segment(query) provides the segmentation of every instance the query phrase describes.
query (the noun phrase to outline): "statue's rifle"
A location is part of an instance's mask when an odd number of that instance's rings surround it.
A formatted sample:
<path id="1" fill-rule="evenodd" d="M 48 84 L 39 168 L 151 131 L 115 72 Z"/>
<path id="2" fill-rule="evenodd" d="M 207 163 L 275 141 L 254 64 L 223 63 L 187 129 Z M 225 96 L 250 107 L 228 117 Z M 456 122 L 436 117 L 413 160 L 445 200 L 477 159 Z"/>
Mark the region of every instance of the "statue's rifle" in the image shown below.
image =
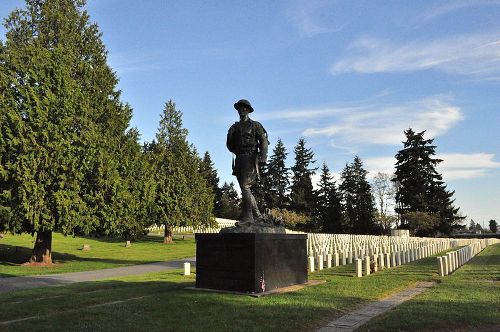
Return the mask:
<path id="1" fill-rule="evenodd" d="M 260 173 L 258 159 L 259 159 L 257 154 L 255 158 L 255 168 L 257 179 L 257 181 L 260 181 Z"/>

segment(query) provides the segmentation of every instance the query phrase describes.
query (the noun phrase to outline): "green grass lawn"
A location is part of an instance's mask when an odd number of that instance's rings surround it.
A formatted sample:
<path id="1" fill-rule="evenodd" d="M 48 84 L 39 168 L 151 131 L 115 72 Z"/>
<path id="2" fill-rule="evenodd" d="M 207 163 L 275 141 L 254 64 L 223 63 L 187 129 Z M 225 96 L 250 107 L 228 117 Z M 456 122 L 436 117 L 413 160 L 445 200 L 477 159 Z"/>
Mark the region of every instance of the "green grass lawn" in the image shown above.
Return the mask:
<path id="1" fill-rule="evenodd" d="M 360 330 L 367 331 L 429 331 L 442 330 L 465 331 L 485 329 L 491 331 L 500 331 L 500 243 L 488 247 L 480 254 L 449 276 L 438 278 L 440 284 L 389 312 L 374 319 Z"/>
<path id="2" fill-rule="evenodd" d="M 166 245 L 162 243 L 164 237 L 156 236 L 147 236 L 140 240 L 133 242 L 131 247 L 125 247 L 125 242 L 120 240 L 104 238 L 65 237 L 58 233 L 54 233 L 52 246 L 53 252 L 52 256 L 55 264 L 53 267 L 37 267 L 20 265 L 28 260 L 32 250 L 34 238 L 29 235 L 6 235 L 0 242 L 0 277 L 21 276 L 40 274 L 46 274 L 92 270 L 176 259 L 195 256 L 195 243 L 193 237 L 186 237 L 183 241 L 182 236 L 174 236 L 174 244 Z M 84 244 L 89 244 L 91 249 L 87 251 L 80 250 Z"/>
<path id="3" fill-rule="evenodd" d="M 127 331 L 132 330 L 163 331 L 167 330 L 188 331 L 313 331 L 337 317 L 368 303 L 408 287 L 419 281 L 441 281 L 439 286 L 417 297 L 415 301 L 427 300 L 407 311 L 398 311 L 407 304 L 397 308 L 392 319 L 413 323 L 394 326 L 382 321 L 372 326 L 380 330 L 401 330 L 444 329 L 449 326 L 460 330 L 460 326 L 491 326 L 499 323 L 500 318 L 494 310 L 498 308 L 498 276 L 500 245 L 488 248 L 452 276 L 443 278 L 438 276 L 436 258 L 430 257 L 361 278 L 354 277 L 354 265 L 333 268 L 310 274 L 310 279 L 327 280 L 324 284 L 309 287 L 295 292 L 259 298 L 227 294 L 207 293 L 184 290 L 185 287 L 194 285 L 195 276 L 184 277 L 177 271 L 118 278 L 108 280 L 5 293 L 0 293 L 0 331 L 40 330 L 75 331 Z M 448 299 L 449 303 L 441 303 L 440 298 Z M 430 292 L 437 292 L 433 297 Z M 471 320 L 477 323 L 470 325 Z"/>

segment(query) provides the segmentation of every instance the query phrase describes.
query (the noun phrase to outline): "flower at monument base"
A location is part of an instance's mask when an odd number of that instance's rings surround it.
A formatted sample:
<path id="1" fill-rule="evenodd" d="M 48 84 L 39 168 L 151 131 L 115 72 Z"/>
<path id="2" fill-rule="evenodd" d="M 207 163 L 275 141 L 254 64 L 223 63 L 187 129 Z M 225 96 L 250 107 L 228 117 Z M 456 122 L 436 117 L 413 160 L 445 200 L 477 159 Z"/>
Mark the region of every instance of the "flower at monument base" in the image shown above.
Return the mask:
<path id="1" fill-rule="evenodd" d="M 260 283 L 260 287 L 263 293 L 264 291 L 265 293 L 266 287 L 264 276 L 264 271 L 262 271 L 261 276 L 259 281 Z"/>

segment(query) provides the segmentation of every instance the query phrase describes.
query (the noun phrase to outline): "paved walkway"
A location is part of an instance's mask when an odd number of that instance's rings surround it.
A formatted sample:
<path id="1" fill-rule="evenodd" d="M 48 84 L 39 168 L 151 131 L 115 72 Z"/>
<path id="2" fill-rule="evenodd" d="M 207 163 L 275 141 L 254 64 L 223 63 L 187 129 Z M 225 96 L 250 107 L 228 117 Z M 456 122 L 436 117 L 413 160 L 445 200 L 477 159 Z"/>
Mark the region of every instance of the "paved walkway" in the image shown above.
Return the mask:
<path id="1" fill-rule="evenodd" d="M 349 313 L 329 323 L 325 326 L 316 332 L 332 332 L 336 331 L 341 332 L 346 332 L 353 331 L 366 323 L 371 319 L 390 310 L 395 307 L 407 301 L 426 290 L 426 289 L 434 286 L 435 282 L 419 282 L 413 287 L 405 290 L 376 302 L 374 302 L 364 307 Z"/>
<path id="2" fill-rule="evenodd" d="M 46 275 L 42 275 L 27 277 L 16 277 L 0 278 L 0 293 L 26 289 L 51 286 L 56 285 L 69 284 L 79 282 L 92 281 L 116 277 L 145 274 L 183 268 L 183 262 L 190 262 L 193 267 L 195 264 L 195 257 L 171 261 L 159 262 L 122 267 L 88 271 Z"/>

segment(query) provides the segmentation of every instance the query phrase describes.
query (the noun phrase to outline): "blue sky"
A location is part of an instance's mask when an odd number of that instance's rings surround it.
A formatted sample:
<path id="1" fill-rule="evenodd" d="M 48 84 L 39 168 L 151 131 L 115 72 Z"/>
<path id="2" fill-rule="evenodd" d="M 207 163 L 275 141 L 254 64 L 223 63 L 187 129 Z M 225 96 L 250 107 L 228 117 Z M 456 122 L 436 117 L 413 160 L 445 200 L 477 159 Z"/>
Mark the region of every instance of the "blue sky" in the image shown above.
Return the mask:
<path id="1" fill-rule="evenodd" d="M 109 53 L 109 63 L 119 77 L 122 97 L 134 110 L 132 125 L 138 127 L 145 141 L 153 140 L 164 103 L 171 98 L 184 114 L 184 124 L 190 133 L 189 138 L 201 153 L 209 150 L 222 181 L 235 181 L 230 173 L 231 155 L 225 148 L 225 137 L 229 126 L 238 119 L 233 103 L 241 98 L 249 99 L 255 108 L 252 118 L 261 122 L 267 130 L 273 148 L 278 137 L 282 138 L 289 152 L 288 163 L 293 164 L 293 148 L 300 136 L 304 136 L 316 155 L 318 167 L 324 160 L 335 175 L 358 154 L 371 174 L 381 171 L 390 172 L 395 162 L 394 155 L 401 148 L 405 129 L 426 130 L 429 138 L 434 137 L 438 154 L 444 161 L 439 167 L 463 214 L 486 226 L 489 219 L 500 221 L 500 19 L 500 1 L 246 1 L 160 1 L 88 0 L 87 9 L 93 21 L 98 23 Z M 0 17 L 6 17 L 15 7 L 22 7 L 25 2 L 18 0 L 0 1 Z M 2 26 L 0 33 L 2 40 L 5 32 Z"/>

